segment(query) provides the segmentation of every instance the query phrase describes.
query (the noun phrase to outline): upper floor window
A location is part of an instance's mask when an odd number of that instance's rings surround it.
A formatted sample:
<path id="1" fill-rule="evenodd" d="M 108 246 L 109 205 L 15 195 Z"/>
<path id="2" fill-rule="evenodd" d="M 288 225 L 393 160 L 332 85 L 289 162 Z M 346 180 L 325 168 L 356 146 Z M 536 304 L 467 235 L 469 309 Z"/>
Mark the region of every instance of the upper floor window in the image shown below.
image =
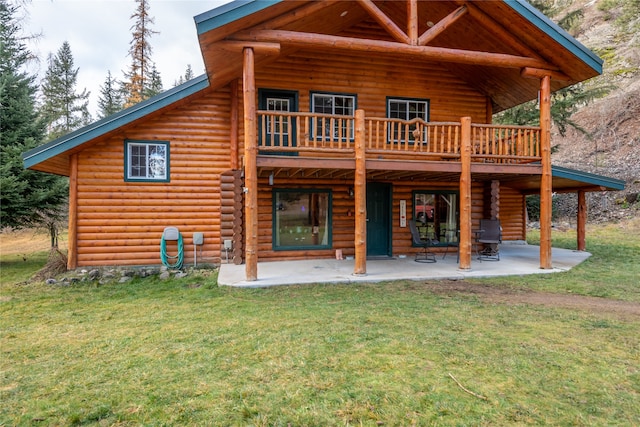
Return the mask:
<path id="1" fill-rule="evenodd" d="M 429 118 L 429 101 L 424 99 L 387 98 L 387 105 L 388 117 L 408 121 L 417 118 L 427 122 Z M 391 141 L 396 142 L 405 142 L 406 135 L 409 134 L 409 142 L 415 142 L 417 136 L 414 132 L 417 127 L 415 124 L 409 125 L 408 130 L 394 123 L 390 125 L 389 133 Z M 426 133 L 424 131 L 421 140 L 425 141 Z"/>
<path id="2" fill-rule="evenodd" d="M 315 113 L 353 117 L 355 112 L 356 104 L 356 96 L 344 94 L 311 93 L 311 111 Z M 354 139 L 354 123 L 353 119 L 344 120 L 340 119 L 318 118 L 314 126 L 314 138 L 347 139 L 345 138 Z"/>
<path id="3" fill-rule="evenodd" d="M 169 182 L 169 142 L 149 141 L 135 141 L 127 140 L 125 143 L 125 180 L 130 181 L 152 181 Z"/>

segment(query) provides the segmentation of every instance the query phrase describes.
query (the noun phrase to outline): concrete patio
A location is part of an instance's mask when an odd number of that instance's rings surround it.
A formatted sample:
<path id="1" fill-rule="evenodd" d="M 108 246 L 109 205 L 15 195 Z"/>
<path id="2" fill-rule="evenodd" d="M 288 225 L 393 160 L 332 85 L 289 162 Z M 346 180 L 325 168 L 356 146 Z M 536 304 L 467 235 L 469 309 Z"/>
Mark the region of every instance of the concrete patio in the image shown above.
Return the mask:
<path id="1" fill-rule="evenodd" d="M 564 249 L 552 248 L 553 269 L 539 269 L 539 246 L 522 243 L 503 243 L 500 247 L 501 261 L 481 261 L 472 256 L 472 269 L 468 271 L 459 270 L 455 252 L 447 254 L 444 260 L 442 254 L 438 254 L 436 263 L 415 263 L 413 255 L 395 258 L 367 260 L 367 275 L 353 275 L 354 260 L 317 259 L 297 261 L 267 262 L 258 262 L 258 281 L 245 281 L 245 265 L 221 264 L 218 279 L 220 285 L 243 287 L 263 287 L 283 285 L 319 283 L 358 283 L 403 280 L 457 279 L 555 273 L 569 270 L 590 257 L 590 253 Z"/>

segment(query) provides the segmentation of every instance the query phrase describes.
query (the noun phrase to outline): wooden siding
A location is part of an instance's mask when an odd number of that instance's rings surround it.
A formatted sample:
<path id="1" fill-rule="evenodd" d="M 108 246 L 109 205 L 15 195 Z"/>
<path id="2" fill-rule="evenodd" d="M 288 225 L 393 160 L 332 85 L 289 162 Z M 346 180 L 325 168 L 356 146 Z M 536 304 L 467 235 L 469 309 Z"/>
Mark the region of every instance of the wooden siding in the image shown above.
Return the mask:
<path id="1" fill-rule="evenodd" d="M 349 211 L 353 213 L 355 204 L 353 198 L 348 197 L 348 188 L 352 185 L 351 181 L 341 180 L 337 181 L 317 179 L 302 179 L 300 180 L 276 180 L 273 187 L 269 186 L 267 180 L 260 180 L 259 185 L 259 207 L 258 211 L 259 219 L 259 261 L 291 260 L 311 258 L 333 258 L 337 249 L 342 250 L 344 256 L 353 256 L 355 251 L 354 236 L 355 215 L 349 216 Z M 303 250 L 274 251 L 272 247 L 273 188 L 282 189 L 290 188 L 303 189 L 330 189 L 332 193 L 332 248 L 316 250 L 307 249 Z M 405 255 L 412 255 L 421 249 L 412 246 L 409 228 L 400 226 L 400 201 L 404 199 L 407 203 L 407 214 L 413 213 L 412 198 L 414 190 L 443 190 L 458 191 L 458 185 L 454 183 L 446 183 L 423 181 L 397 181 L 392 183 L 392 256 Z M 482 185 L 474 182 L 472 200 L 472 219 L 473 229 L 477 229 L 483 214 L 483 206 Z M 443 252 L 447 249 L 443 247 L 433 249 L 437 252 Z"/>
<path id="2" fill-rule="evenodd" d="M 327 92 L 351 94 L 357 95 L 357 108 L 364 109 L 368 117 L 386 117 L 386 97 L 422 98 L 430 100 L 430 120 L 446 122 L 459 121 L 461 116 L 471 116 L 473 122 L 483 123 L 486 117 L 486 98 L 455 77 L 445 68 L 434 63 L 426 65 L 422 63 L 404 62 L 401 67 L 397 65 L 397 60 L 372 56 L 329 54 L 299 51 L 292 55 L 278 60 L 268 66 L 260 67 L 256 70 L 257 88 L 292 90 L 299 92 L 299 111 L 310 111 L 310 92 Z"/>
<path id="3" fill-rule="evenodd" d="M 219 262 L 221 242 L 220 237 L 220 174 L 229 168 L 229 95 L 227 91 L 219 91 L 150 121 L 124 129 L 122 134 L 93 145 L 78 155 L 77 228 L 78 266 L 121 265 L 147 265 L 160 264 L 160 240 L 165 226 L 177 226 L 183 235 L 185 263 L 193 263 L 192 233 L 204 232 L 201 262 Z M 124 182 L 124 139 L 170 141 L 170 183 Z"/>
<path id="4" fill-rule="evenodd" d="M 228 182 L 221 183 L 221 175 L 230 172 L 231 103 L 229 90 L 220 90 L 194 100 L 191 104 L 126 129 L 118 136 L 101 141 L 80 153 L 78 159 L 78 266 L 105 265 L 143 265 L 160 263 L 159 246 L 162 231 L 167 226 L 177 226 L 185 238 L 185 264 L 193 263 L 192 232 L 203 232 L 205 241 L 200 262 L 220 262 L 222 238 L 234 238 L 234 259 L 243 245 L 235 237 L 237 222 L 228 203 L 222 206 L 221 192 L 232 192 Z M 485 96 L 475 92 L 440 66 L 408 63 L 401 69 L 391 60 L 360 56 L 332 55 L 330 62 L 320 53 L 300 52 L 257 69 L 257 88 L 298 91 L 298 111 L 309 111 L 311 91 L 357 94 L 357 106 L 372 116 L 385 117 L 387 96 L 430 99 L 430 120 L 457 121 L 463 116 L 470 116 L 477 122 L 485 121 L 487 104 Z M 278 180 L 271 188 L 263 176 L 259 181 L 258 206 L 258 252 L 260 261 L 335 256 L 335 249 L 342 249 L 345 256 L 354 255 L 354 200 L 347 194 L 354 181 L 325 179 Z M 332 248 L 322 250 L 272 251 L 272 188 L 330 188 L 332 192 Z M 137 183 L 124 181 L 124 139 L 169 141 L 171 182 L 166 183 Z M 412 254 L 418 249 L 412 247 L 408 227 L 401 228 L 399 222 L 399 200 L 407 200 L 407 211 L 411 212 L 412 191 L 419 189 L 458 189 L 458 183 L 394 181 L 392 185 L 393 197 L 392 239 L 393 255 Z M 483 215 L 483 184 L 474 182 L 472 200 L 472 221 L 475 229 Z M 243 153 L 244 129 L 238 128 L 238 152 Z M 233 218 L 233 234 L 222 230 L 221 223 L 230 224 Z M 238 107 L 242 112 L 241 85 L 237 85 Z"/>
<path id="5" fill-rule="evenodd" d="M 526 235 L 525 200 L 525 196 L 518 191 L 508 187 L 501 185 L 500 190 L 500 218 L 503 229 L 503 240 L 526 240 Z"/>

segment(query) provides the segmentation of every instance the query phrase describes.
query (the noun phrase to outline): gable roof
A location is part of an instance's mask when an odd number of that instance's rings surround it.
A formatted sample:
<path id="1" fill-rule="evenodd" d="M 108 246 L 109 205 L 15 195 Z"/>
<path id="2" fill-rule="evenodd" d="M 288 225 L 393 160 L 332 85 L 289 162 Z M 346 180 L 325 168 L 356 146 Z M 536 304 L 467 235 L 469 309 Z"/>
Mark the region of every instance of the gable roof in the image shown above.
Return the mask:
<path id="1" fill-rule="evenodd" d="M 536 98 L 539 88 L 539 80 L 522 77 L 522 66 L 492 65 L 453 60 L 436 52 L 444 50 L 475 54 L 482 52 L 526 60 L 543 65 L 560 77 L 552 79 L 552 92 L 601 74 L 603 62 L 600 58 L 524 0 L 480 1 L 418 1 L 418 35 L 454 17 L 454 21 L 424 46 L 412 46 L 393 38 L 365 9 L 360 2 L 328 2 L 268 0 L 238 0 L 197 16 L 195 21 L 206 68 L 213 87 L 224 85 L 241 74 L 241 48 L 234 51 L 221 44 L 231 42 L 275 43 L 283 52 L 306 48 L 303 42 L 286 37 L 289 33 L 273 34 L 277 31 L 303 33 L 331 37 L 327 43 L 330 49 L 339 50 L 338 43 L 331 45 L 331 40 L 359 42 L 359 49 L 350 44 L 351 53 L 367 55 L 367 40 L 373 44 L 382 42 L 398 51 L 407 47 L 433 54 L 420 60 L 439 62 L 451 72 L 492 99 L 494 113 Z M 379 1 L 372 4 L 402 33 L 407 25 L 407 1 Z M 291 19 L 283 19 L 282 15 L 289 15 Z M 271 60 L 275 60 L 278 55 L 272 55 Z"/>

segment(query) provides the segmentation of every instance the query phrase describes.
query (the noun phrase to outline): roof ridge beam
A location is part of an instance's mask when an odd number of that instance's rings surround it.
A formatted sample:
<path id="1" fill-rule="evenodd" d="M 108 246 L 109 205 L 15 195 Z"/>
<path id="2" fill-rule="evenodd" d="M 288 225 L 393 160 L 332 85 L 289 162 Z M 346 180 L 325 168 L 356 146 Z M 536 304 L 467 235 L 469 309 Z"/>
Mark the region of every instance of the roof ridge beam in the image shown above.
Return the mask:
<path id="1" fill-rule="evenodd" d="M 357 0 L 358 2 L 372 18 L 378 22 L 386 32 L 390 34 L 396 41 L 411 45 L 411 40 L 407 34 L 395 24 L 396 23 L 374 4 L 372 0 Z"/>
<path id="2" fill-rule="evenodd" d="M 541 59 L 500 53 L 493 53 L 428 46 L 414 46 L 402 43 L 319 34 L 280 30 L 253 30 L 248 32 L 238 33 L 233 40 L 257 41 L 278 43 L 304 47 L 348 50 L 362 52 L 403 54 L 442 62 L 459 63 L 507 68 L 522 68 L 526 67 L 537 68 L 553 71 L 558 71 L 557 67 Z"/>

